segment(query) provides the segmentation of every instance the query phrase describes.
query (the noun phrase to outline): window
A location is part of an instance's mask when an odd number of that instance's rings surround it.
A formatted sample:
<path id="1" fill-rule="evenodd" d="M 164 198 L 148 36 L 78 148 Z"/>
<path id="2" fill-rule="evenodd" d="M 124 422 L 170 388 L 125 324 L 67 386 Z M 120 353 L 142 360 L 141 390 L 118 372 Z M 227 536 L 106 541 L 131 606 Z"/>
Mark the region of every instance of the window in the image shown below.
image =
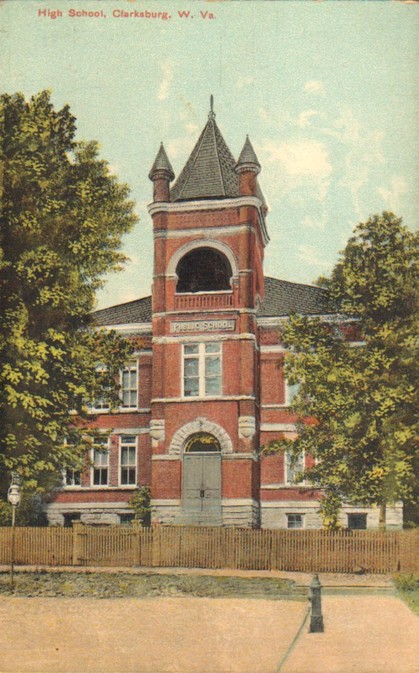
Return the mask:
<path id="1" fill-rule="evenodd" d="M 107 445 L 107 438 L 95 438 L 95 444 L 101 444 L 104 448 L 97 448 L 93 449 L 93 460 L 92 477 L 93 485 L 104 486 L 108 486 L 109 462 L 109 453 Z"/>
<path id="2" fill-rule="evenodd" d="M 94 410 L 101 411 L 108 411 L 110 407 L 109 402 L 105 395 L 103 395 L 94 400 L 92 407 Z"/>
<path id="3" fill-rule="evenodd" d="M 220 453 L 221 449 L 220 442 L 212 435 L 208 433 L 202 432 L 193 434 L 188 440 L 186 444 L 184 449 L 185 453 L 192 453 L 213 452 Z"/>
<path id="4" fill-rule="evenodd" d="M 285 452 L 285 482 L 289 484 L 298 483 L 303 483 L 300 481 L 297 482 L 297 476 L 303 472 L 304 468 L 304 458 L 303 453 L 299 455 L 296 461 L 294 461 L 292 452 Z"/>
<path id="5" fill-rule="evenodd" d="M 62 472 L 63 484 L 64 487 L 81 486 L 81 471 L 68 468 L 64 468 Z"/>
<path id="6" fill-rule="evenodd" d="M 285 383 L 286 387 L 285 395 L 286 405 L 287 406 L 291 405 L 295 397 L 299 391 L 301 386 L 301 383 L 291 384 L 286 381 Z"/>
<path id="7" fill-rule="evenodd" d="M 212 342 L 210 343 L 188 344 L 183 345 L 183 397 L 203 397 L 220 395 L 222 391 L 221 380 L 221 344 Z"/>
<path id="8" fill-rule="evenodd" d="M 127 526 L 131 524 L 133 522 L 134 518 L 134 514 L 132 513 L 123 513 L 119 515 L 119 521 L 120 525 L 124 525 Z"/>
<path id="9" fill-rule="evenodd" d="M 94 399 L 90 407 L 96 411 L 107 411 L 110 409 L 110 405 L 108 395 L 106 394 L 109 389 L 105 384 L 102 388 L 103 394 L 99 395 L 96 399 Z M 104 380 L 105 375 L 107 371 L 106 367 L 103 365 L 99 365 L 96 369 L 97 374 L 100 379 Z"/>
<path id="10" fill-rule="evenodd" d="M 130 363 L 121 370 L 121 406 L 124 408 L 137 408 L 138 386 L 138 380 L 137 367 L 136 363 Z"/>
<path id="11" fill-rule="evenodd" d="M 81 513 L 79 512 L 73 512 L 69 513 L 64 513 L 63 516 L 63 523 L 64 527 L 71 527 L 73 522 L 76 521 L 80 521 L 81 519 Z"/>
<path id="12" fill-rule="evenodd" d="M 289 513 L 291 514 L 287 514 L 287 528 L 290 529 L 299 529 L 303 528 L 304 519 L 304 515 L 300 513 Z"/>
<path id="13" fill-rule="evenodd" d="M 357 513 L 348 514 L 348 528 L 351 530 L 363 530 L 367 529 L 367 514 Z"/>
<path id="14" fill-rule="evenodd" d="M 122 435 L 120 438 L 120 485 L 136 485 L 137 476 L 136 473 L 136 436 L 128 436 Z"/>

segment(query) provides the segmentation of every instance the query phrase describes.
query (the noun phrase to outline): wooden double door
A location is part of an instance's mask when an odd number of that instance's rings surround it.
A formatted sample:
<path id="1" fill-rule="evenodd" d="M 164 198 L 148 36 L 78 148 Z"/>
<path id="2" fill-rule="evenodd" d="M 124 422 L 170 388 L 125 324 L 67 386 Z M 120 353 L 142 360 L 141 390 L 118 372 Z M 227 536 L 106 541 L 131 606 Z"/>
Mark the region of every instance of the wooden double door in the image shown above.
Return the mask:
<path id="1" fill-rule="evenodd" d="M 221 453 L 207 452 L 185 453 L 183 457 L 183 486 L 182 509 L 182 522 L 186 525 L 199 525 L 216 526 L 222 524 L 222 509 L 221 500 L 222 496 L 221 483 Z"/>

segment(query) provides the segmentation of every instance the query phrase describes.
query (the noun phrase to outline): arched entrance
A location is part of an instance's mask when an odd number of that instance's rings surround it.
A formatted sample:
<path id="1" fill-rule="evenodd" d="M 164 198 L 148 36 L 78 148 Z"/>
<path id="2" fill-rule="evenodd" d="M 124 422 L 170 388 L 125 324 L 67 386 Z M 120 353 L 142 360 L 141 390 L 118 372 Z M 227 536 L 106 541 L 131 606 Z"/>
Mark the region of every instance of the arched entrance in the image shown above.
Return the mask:
<path id="1" fill-rule="evenodd" d="M 221 503 L 221 448 L 219 440 L 211 434 L 206 432 L 196 432 L 185 441 L 183 456 L 182 522 L 187 525 L 205 525 L 212 526 L 221 525 L 222 520 Z"/>

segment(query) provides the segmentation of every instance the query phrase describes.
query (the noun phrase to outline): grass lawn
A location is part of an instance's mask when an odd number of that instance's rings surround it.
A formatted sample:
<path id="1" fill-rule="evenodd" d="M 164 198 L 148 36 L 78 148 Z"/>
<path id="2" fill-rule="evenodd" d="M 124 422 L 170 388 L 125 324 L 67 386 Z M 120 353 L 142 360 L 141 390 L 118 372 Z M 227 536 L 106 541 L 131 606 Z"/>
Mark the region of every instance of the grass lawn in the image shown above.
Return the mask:
<path id="1" fill-rule="evenodd" d="M 29 597 L 110 598 L 120 598 L 135 597 L 139 598 L 162 597 L 255 598 L 278 600 L 288 598 L 294 600 L 307 600 L 306 591 L 296 588 L 292 581 L 270 578 L 250 578 L 215 576 L 155 574 L 149 573 L 140 574 L 116 573 L 83 573 L 37 571 L 39 572 L 15 572 L 15 582 L 14 595 Z M 10 594 L 10 575 L 4 571 L 0 576 L 0 594 Z"/>
<path id="2" fill-rule="evenodd" d="M 394 576 L 393 580 L 398 593 L 398 594 L 417 615 L 419 615 L 419 575 L 415 574 L 402 574 Z"/>

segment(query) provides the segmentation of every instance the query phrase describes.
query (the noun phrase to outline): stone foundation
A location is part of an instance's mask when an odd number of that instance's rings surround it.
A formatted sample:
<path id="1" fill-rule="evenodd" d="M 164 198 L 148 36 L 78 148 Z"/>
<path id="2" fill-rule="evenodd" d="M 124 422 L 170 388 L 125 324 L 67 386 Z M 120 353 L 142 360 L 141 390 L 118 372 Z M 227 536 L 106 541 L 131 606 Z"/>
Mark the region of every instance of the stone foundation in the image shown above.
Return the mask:
<path id="1" fill-rule="evenodd" d="M 251 499 L 230 499 L 224 498 L 222 501 L 222 526 L 249 527 L 259 527 L 259 505 L 258 501 Z M 182 517 L 181 500 L 151 500 L 152 512 L 152 523 L 167 525 L 182 525 Z"/>
<path id="2" fill-rule="evenodd" d="M 304 518 L 304 529 L 322 529 L 322 520 L 319 509 L 320 504 L 319 501 L 310 502 L 284 501 L 263 501 L 261 504 L 261 527 L 273 529 L 286 529 L 288 526 L 287 514 L 302 514 Z M 367 530 L 379 529 L 379 507 L 364 507 L 346 506 L 342 508 L 340 516 L 340 523 L 344 528 L 348 528 L 348 514 L 366 514 Z M 396 529 L 401 529 L 403 525 L 403 507 L 401 503 L 397 503 L 394 507 L 387 507 L 386 518 L 386 526 L 387 530 Z"/>
<path id="3" fill-rule="evenodd" d="M 254 528 L 259 527 L 260 520 L 259 505 L 258 501 L 251 499 L 222 499 L 222 518 L 223 526 L 231 526 L 245 528 Z"/>
<path id="4" fill-rule="evenodd" d="M 134 514 L 132 508 L 128 507 L 126 502 L 116 502 L 108 503 L 98 502 L 96 503 L 70 503 L 66 504 L 60 503 L 56 503 L 50 504 L 45 507 L 45 512 L 47 516 L 49 525 L 64 525 L 64 515 L 71 514 L 77 515 L 80 514 L 80 521 L 86 524 L 95 525 L 115 525 L 120 523 L 120 514 Z"/>

